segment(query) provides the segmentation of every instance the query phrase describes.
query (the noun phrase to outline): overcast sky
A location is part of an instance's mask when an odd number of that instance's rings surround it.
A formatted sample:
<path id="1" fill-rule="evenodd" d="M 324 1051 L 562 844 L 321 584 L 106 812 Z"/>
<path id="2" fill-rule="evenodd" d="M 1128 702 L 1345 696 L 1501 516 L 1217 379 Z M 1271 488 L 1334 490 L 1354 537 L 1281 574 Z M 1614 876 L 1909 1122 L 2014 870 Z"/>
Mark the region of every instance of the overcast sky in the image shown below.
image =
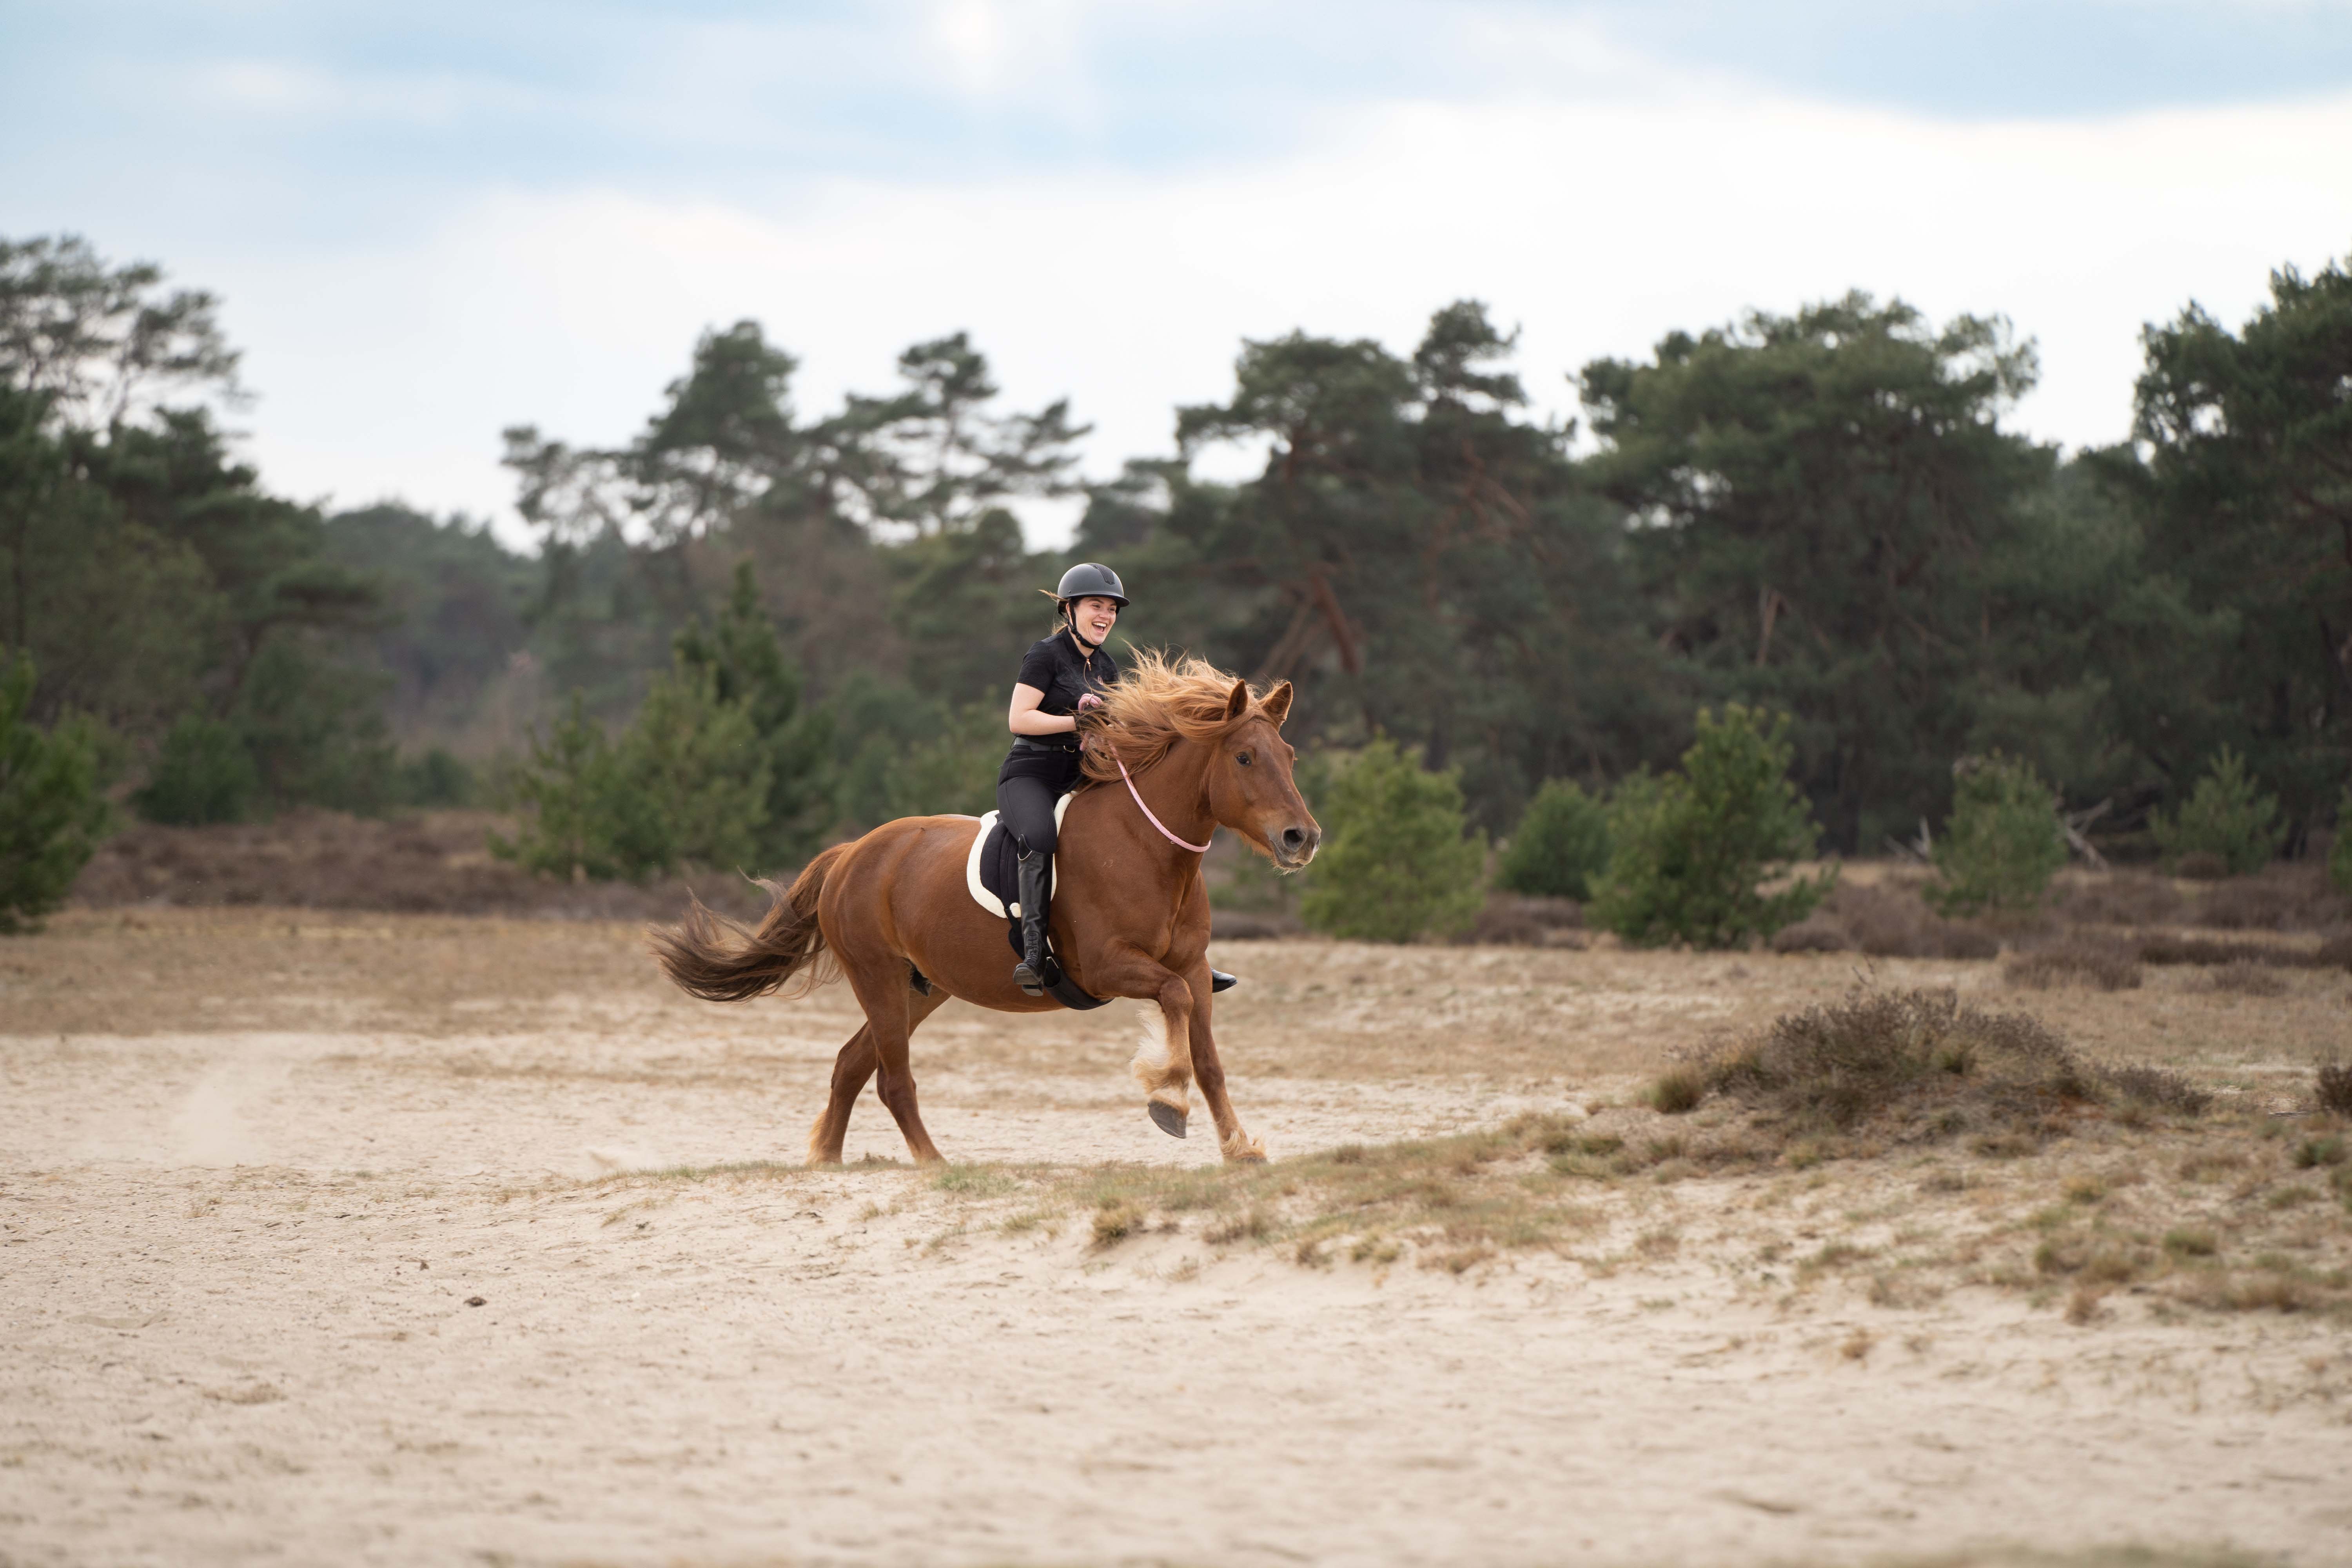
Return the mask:
<path id="1" fill-rule="evenodd" d="M 1643 5 L 971 1 L 899 5 L 201 3 L 0 0 L 0 235 L 81 232 L 110 258 L 161 260 L 178 280 L 220 292 L 257 402 L 238 418 L 273 489 L 351 505 L 380 499 L 511 520 L 498 432 L 524 421 L 580 442 L 622 440 L 650 414 L 702 328 L 752 316 L 804 361 L 795 401 L 814 414 L 848 389 L 884 390 L 907 342 L 968 328 L 1022 406 L 1065 395 L 1093 424 L 1088 472 L 1171 449 L 1173 405 L 1221 398 L 1239 341 L 1297 329 L 1411 346 L 1433 309 L 1471 296 L 1524 331 L 1520 371 L 1544 408 L 1574 413 L 1570 374 L 1592 356 L 1640 354 L 1662 334 L 1864 289 L 1931 313 L 2004 313 L 2041 345 L 2044 378 L 2015 422 L 2071 447 L 2125 436 L 2140 328 L 2196 300 L 2234 323 L 2263 297 L 2269 268 L 2352 256 L 2352 0 L 2010 0 L 1904 5 L 1885 0 L 1648 0 Z"/>

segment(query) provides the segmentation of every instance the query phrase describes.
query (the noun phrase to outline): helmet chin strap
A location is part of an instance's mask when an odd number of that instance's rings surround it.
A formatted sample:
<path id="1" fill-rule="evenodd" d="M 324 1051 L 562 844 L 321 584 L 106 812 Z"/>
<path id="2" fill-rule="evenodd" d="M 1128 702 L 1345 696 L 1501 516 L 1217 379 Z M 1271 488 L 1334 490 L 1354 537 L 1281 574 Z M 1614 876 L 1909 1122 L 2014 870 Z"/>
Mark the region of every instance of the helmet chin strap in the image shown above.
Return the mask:
<path id="1" fill-rule="evenodd" d="M 1101 651 L 1101 643 L 1088 641 L 1078 628 L 1075 608 L 1066 605 L 1063 611 L 1065 621 L 1076 642 L 1089 653 Z"/>

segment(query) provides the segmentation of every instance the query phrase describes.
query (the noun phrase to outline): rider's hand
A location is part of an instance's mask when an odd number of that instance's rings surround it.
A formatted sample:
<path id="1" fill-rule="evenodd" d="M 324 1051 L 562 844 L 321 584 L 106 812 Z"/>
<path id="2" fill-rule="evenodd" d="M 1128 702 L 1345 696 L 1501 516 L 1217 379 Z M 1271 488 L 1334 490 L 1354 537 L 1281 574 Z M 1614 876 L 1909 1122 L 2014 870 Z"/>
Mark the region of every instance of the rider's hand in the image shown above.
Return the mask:
<path id="1" fill-rule="evenodd" d="M 1081 695 L 1076 705 L 1077 711 L 1082 712 L 1103 706 L 1103 700 L 1097 693 L 1087 692 Z"/>

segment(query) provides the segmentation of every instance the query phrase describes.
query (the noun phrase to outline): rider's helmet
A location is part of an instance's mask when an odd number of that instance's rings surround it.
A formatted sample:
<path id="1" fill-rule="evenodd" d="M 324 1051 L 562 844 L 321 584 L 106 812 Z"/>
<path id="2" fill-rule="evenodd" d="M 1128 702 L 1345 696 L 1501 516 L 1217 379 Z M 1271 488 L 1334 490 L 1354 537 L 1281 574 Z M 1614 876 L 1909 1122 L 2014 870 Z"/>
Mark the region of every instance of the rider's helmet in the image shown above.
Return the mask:
<path id="1" fill-rule="evenodd" d="M 1066 607 L 1074 601 L 1088 597 L 1107 597 L 1123 610 L 1129 603 L 1118 575 L 1107 566 L 1091 563 L 1082 563 L 1072 567 L 1064 574 L 1055 593 L 1057 605 Z"/>

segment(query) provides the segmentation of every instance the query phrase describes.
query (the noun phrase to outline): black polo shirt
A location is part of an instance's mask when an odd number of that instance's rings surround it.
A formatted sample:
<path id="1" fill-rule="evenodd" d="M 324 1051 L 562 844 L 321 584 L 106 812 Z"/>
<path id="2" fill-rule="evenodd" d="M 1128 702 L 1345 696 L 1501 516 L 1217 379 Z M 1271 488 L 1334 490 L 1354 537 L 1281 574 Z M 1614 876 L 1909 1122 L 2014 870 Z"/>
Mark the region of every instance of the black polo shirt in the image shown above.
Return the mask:
<path id="1" fill-rule="evenodd" d="M 1032 645 L 1024 657 L 1017 680 L 1044 693 L 1037 710 L 1057 716 L 1075 714 L 1080 696 L 1118 683 L 1121 674 L 1113 658 L 1104 649 L 1084 657 L 1066 628 Z M 1017 776 L 1039 777 L 1065 790 L 1075 783 L 1078 752 L 1077 735 L 1068 732 L 1040 736 L 1016 736 L 999 779 Z"/>
<path id="2" fill-rule="evenodd" d="M 1074 636 L 1066 628 L 1032 645 L 1024 658 L 1016 681 L 1043 692 L 1038 711 L 1060 717 L 1076 713 L 1080 697 L 1118 683 L 1121 671 L 1105 648 L 1083 656 Z M 1022 737 L 1032 742 L 1075 750 L 1077 742 L 1075 734 Z"/>

